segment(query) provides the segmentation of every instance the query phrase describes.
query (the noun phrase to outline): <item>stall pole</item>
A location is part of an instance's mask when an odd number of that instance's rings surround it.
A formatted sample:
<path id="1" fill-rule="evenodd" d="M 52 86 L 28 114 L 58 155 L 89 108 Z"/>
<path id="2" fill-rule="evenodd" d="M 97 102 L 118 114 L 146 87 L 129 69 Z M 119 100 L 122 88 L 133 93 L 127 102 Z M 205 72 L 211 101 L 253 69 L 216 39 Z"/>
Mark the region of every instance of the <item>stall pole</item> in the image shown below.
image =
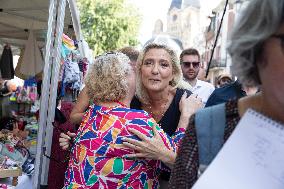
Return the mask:
<path id="1" fill-rule="evenodd" d="M 76 38 L 77 38 L 79 51 L 81 56 L 84 57 L 86 57 L 86 53 L 84 48 L 83 45 L 84 40 L 83 39 L 83 35 L 82 35 L 80 22 L 79 13 L 75 0 L 68 0 L 68 2 L 70 10 L 73 23 L 73 26 Z"/>
<path id="2" fill-rule="evenodd" d="M 48 22 L 47 37 L 45 51 L 45 62 L 43 76 L 42 90 L 40 102 L 39 125 L 37 140 L 37 150 L 35 164 L 35 170 L 33 182 L 33 188 L 35 189 L 39 188 L 40 183 L 40 179 L 42 168 L 41 166 L 42 162 L 44 138 L 47 122 L 47 116 L 48 112 L 47 111 L 49 95 L 47 91 L 50 87 L 50 77 L 51 73 L 50 69 L 50 65 L 52 61 L 52 49 L 54 42 L 54 31 L 56 15 L 56 8 L 57 0 L 50 0 L 49 7 L 49 15 Z"/>
<path id="3" fill-rule="evenodd" d="M 45 150 L 45 153 L 50 154 L 52 141 L 52 136 L 53 132 L 52 123 L 54 119 L 55 106 L 56 102 L 59 72 L 62 40 L 62 36 L 64 23 L 66 0 L 50 0 L 48 27 L 46 47 L 45 60 L 44 75 L 43 80 L 41 101 L 40 110 L 40 114 L 39 129 L 37 143 L 37 149 L 35 170 L 34 181 L 34 188 L 39 188 L 39 185 L 47 185 L 49 161 L 43 154 L 43 150 Z M 56 37 L 54 38 L 55 33 Z"/>
<path id="4" fill-rule="evenodd" d="M 55 55 L 54 60 L 52 63 L 51 81 L 51 85 L 49 89 L 49 95 L 50 93 L 48 108 L 47 126 L 46 130 L 45 141 L 44 146 L 46 154 L 50 155 L 52 143 L 53 129 L 52 123 L 54 120 L 55 111 L 56 105 L 57 91 L 59 78 L 60 66 L 61 55 L 62 41 L 63 32 L 64 24 L 65 12 L 66 4 L 66 0 L 60 0 L 58 6 L 57 18 L 55 39 L 54 48 L 55 49 L 54 54 Z M 41 185 L 47 185 L 49 168 L 49 159 L 44 156 L 43 159 L 41 178 Z"/>

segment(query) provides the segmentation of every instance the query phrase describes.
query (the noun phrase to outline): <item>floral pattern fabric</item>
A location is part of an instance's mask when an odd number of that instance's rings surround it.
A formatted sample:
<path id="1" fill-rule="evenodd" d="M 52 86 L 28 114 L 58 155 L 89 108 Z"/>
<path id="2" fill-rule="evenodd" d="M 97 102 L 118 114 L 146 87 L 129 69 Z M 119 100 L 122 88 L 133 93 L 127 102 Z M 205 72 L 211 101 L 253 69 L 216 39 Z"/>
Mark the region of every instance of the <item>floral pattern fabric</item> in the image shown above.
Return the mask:
<path id="1" fill-rule="evenodd" d="M 164 145 L 169 149 L 176 151 L 178 143 L 184 135 L 184 129 L 178 129 L 172 138 L 167 135 L 156 123 L 154 119 L 146 112 L 142 110 L 136 110 L 127 108 L 123 106 L 107 107 L 92 105 L 85 114 L 83 120 L 79 129 L 72 148 L 69 166 L 65 174 L 65 188 L 96 188 L 113 189 L 118 188 L 122 189 L 159 188 L 158 177 L 160 172 L 163 167 L 160 161 L 154 160 L 138 159 L 128 158 L 124 156 L 136 152 L 124 146 L 121 138 L 127 137 L 140 140 L 128 131 L 129 127 L 135 129 L 147 136 L 152 137 L 153 135 L 152 127 L 156 127 L 160 136 L 163 140 Z"/>

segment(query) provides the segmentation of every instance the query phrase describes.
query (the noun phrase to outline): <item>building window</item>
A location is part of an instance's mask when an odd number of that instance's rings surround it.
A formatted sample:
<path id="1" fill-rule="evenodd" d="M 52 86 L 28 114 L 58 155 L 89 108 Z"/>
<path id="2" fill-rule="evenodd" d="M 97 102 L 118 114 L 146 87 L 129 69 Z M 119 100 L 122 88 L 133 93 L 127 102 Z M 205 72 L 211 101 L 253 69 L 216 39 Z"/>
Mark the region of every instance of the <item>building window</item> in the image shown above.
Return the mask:
<path id="1" fill-rule="evenodd" d="M 186 20 L 186 27 L 189 28 L 191 27 L 191 17 L 189 13 Z"/>
<path id="2" fill-rule="evenodd" d="M 175 22 L 177 19 L 177 15 L 175 15 L 177 14 L 173 15 L 172 20 L 173 21 Z"/>

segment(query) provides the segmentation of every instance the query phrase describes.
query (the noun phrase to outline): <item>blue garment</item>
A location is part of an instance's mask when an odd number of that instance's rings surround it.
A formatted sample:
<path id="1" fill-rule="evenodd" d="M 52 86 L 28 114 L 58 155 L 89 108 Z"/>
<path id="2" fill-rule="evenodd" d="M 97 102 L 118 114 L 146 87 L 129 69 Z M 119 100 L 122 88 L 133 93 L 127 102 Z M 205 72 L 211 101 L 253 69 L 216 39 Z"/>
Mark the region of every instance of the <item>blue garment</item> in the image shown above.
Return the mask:
<path id="1" fill-rule="evenodd" d="M 242 90 L 242 86 L 240 82 L 237 79 L 236 81 L 230 84 L 224 86 L 220 88 L 215 89 L 208 99 L 207 103 L 206 103 L 205 107 L 207 107 L 223 103 L 229 101 L 229 100 L 238 99 L 242 97 L 246 96 L 246 95 L 245 91 Z"/>
<path id="2" fill-rule="evenodd" d="M 202 109 L 196 112 L 195 117 L 195 125 L 198 145 L 199 153 L 199 161 L 200 165 L 204 166 L 208 166 L 221 149 L 224 143 L 224 136 L 226 124 L 225 109 L 225 103 L 222 103 L 217 105 Z"/>
<path id="3" fill-rule="evenodd" d="M 30 87 L 38 85 L 37 84 L 37 82 L 35 77 L 30 77 L 29 79 L 25 80 L 24 81 L 24 87 L 26 87 L 30 86 Z"/>

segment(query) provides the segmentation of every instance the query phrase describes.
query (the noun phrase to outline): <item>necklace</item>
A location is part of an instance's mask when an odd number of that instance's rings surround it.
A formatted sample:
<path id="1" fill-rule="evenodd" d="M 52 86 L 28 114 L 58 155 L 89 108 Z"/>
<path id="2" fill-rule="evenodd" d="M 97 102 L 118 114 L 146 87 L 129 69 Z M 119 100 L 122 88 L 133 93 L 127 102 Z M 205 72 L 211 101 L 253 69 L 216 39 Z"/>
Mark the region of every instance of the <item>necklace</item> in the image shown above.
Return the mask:
<path id="1" fill-rule="evenodd" d="M 146 107 L 149 112 L 152 116 L 157 122 L 161 120 L 164 116 L 165 113 L 167 109 L 167 106 L 169 99 L 170 94 L 168 92 L 168 95 L 166 99 L 159 108 L 159 110 L 158 111 L 154 111 L 152 105 L 150 105 L 154 103 L 151 103 L 147 106 Z"/>

